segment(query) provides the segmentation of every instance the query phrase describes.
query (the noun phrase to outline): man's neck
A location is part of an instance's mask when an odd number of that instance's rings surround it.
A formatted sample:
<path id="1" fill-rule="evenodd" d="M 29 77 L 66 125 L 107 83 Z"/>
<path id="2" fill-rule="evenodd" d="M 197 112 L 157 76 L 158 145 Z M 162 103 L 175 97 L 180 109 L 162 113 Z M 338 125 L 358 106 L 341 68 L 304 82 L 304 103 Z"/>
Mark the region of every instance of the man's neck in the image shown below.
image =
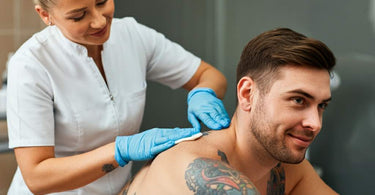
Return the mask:
<path id="1" fill-rule="evenodd" d="M 249 124 L 243 123 L 246 120 L 241 120 L 242 124 L 240 126 L 238 123 L 239 119 L 238 119 L 235 114 L 232 120 L 232 124 L 229 128 L 235 143 L 234 151 L 228 157 L 229 161 L 231 162 L 231 166 L 240 171 L 248 177 L 255 185 L 266 182 L 269 178 L 271 169 L 275 167 L 279 162 L 272 157 L 268 153 L 259 143 L 252 135 Z"/>

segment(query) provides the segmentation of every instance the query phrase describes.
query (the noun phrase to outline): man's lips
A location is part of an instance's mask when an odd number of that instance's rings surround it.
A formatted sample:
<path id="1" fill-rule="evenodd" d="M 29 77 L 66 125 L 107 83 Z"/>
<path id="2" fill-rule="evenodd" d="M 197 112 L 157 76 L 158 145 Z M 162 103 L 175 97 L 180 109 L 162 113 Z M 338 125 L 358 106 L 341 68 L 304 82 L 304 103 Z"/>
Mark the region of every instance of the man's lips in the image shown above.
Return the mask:
<path id="1" fill-rule="evenodd" d="M 289 133 L 288 135 L 290 136 L 295 144 L 300 146 L 303 147 L 308 147 L 311 143 L 313 141 L 313 137 L 309 136 L 293 134 Z"/>

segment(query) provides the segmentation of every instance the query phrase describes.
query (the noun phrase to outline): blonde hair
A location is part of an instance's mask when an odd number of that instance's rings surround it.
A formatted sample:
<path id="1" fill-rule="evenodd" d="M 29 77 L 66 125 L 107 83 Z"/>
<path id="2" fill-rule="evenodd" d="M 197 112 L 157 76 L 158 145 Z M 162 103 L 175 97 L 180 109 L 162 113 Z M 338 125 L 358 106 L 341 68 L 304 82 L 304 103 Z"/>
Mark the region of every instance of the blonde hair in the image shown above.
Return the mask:
<path id="1" fill-rule="evenodd" d="M 55 4 L 56 6 L 56 0 L 33 0 L 35 5 L 40 5 L 42 8 L 43 9 L 47 11 L 49 11 Z"/>

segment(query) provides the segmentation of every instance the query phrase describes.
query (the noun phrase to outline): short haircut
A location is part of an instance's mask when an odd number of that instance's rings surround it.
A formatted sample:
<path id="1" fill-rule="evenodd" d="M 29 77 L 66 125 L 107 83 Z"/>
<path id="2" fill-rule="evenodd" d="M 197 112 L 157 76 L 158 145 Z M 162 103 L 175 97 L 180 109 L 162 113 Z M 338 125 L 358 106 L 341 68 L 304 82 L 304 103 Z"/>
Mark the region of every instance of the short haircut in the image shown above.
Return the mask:
<path id="1" fill-rule="evenodd" d="M 306 66 L 315 67 L 319 69 L 326 69 L 330 74 L 336 62 L 334 55 L 331 51 L 325 44 L 318 40 L 313 39 L 287 28 L 280 28 L 268 31 L 267 31 L 252 39 L 245 47 L 242 53 L 237 69 L 237 83 L 242 77 L 247 76 L 251 77 L 264 92 L 269 91 L 271 84 L 277 77 L 279 67 L 287 65 Z"/>

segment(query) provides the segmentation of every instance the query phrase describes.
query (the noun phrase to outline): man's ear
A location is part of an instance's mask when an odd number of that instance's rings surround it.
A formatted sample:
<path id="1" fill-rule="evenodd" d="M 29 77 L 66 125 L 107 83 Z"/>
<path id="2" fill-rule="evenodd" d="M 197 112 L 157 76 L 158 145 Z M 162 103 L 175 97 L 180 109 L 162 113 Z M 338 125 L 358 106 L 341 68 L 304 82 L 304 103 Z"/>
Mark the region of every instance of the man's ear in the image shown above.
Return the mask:
<path id="1" fill-rule="evenodd" d="M 242 77 L 239 81 L 237 85 L 237 91 L 238 105 L 242 110 L 246 111 L 250 111 L 253 100 L 254 91 L 255 85 L 254 81 L 249 77 L 245 76 L 247 77 Z"/>
<path id="2" fill-rule="evenodd" d="M 41 18 L 42 20 L 46 25 L 50 25 L 52 21 L 50 20 L 50 16 L 49 12 L 45 10 L 39 5 L 35 5 L 35 9 L 38 14 Z"/>

